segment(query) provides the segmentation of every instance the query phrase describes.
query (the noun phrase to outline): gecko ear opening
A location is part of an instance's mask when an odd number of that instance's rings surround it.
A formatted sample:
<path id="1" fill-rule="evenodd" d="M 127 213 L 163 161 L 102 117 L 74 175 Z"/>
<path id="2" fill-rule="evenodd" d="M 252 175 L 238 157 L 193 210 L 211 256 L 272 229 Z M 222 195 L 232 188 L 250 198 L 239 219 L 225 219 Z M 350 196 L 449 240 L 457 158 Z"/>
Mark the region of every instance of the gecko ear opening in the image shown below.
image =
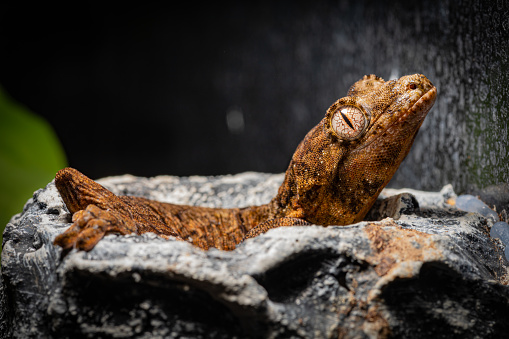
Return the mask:
<path id="1" fill-rule="evenodd" d="M 341 140 L 354 140 L 360 138 L 366 130 L 370 121 L 370 117 L 361 106 L 354 101 L 350 96 L 339 100 L 331 106 L 327 112 L 327 126 L 329 130 Z"/>

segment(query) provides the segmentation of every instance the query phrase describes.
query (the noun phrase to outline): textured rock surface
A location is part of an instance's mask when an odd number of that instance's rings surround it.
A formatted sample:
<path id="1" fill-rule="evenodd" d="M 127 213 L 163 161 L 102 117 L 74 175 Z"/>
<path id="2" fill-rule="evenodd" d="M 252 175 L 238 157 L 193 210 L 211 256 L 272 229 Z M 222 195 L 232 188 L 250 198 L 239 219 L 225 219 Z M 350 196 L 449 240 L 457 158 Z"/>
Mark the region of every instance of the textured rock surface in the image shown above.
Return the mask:
<path id="1" fill-rule="evenodd" d="M 455 195 L 450 185 L 437 193 L 384 190 L 385 200 L 380 200 L 368 217 L 372 220 L 345 227 L 293 227 L 276 229 L 246 242 L 231 252 L 203 251 L 184 242 L 160 239 L 150 234 L 142 236 L 107 236 L 90 253 L 72 252 L 62 259 L 59 250 L 51 244 L 54 237 L 68 227 L 70 218 L 52 182 L 46 188 L 36 192 L 21 214 L 13 217 L 4 234 L 0 298 L 0 334 L 1 338 L 80 337 L 251 337 L 429 337 L 464 336 L 497 337 L 509 331 L 507 317 L 509 306 L 508 270 L 501 243 L 488 237 L 491 222 L 478 214 L 461 212 L 451 208 L 445 201 Z M 126 176 L 106 179 L 101 182 L 116 193 L 139 195 L 166 201 L 214 206 L 238 206 L 265 202 L 275 194 L 283 176 L 251 173 L 212 178 L 193 177 L 187 178 L 161 177 L 149 179 Z"/>

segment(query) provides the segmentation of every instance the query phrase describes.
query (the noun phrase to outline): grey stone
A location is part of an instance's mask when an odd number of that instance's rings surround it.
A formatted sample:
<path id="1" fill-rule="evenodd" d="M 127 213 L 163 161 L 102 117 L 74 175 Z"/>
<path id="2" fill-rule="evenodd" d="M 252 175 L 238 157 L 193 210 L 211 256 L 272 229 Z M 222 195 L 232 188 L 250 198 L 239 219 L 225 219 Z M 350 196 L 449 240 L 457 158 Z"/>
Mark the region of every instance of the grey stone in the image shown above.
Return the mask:
<path id="1" fill-rule="evenodd" d="M 262 338 L 299 337 L 305 338 L 404 337 L 498 337 L 508 332 L 507 315 L 509 311 L 508 263 L 503 254 L 504 244 L 488 237 L 492 222 L 479 214 L 460 211 L 447 204 L 447 200 L 456 196 L 450 185 L 439 192 L 424 192 L 409 190 L 385 190 L 369 215 L 372 220 L 344 227 L 334 226 L 325 228 L 318 226 L 279 228 L 239 245 L 235 251 L 201 250 L 185 242 L 161 239 L 152 234 L 123 236 L 108 235 L 89 253 L 72 251 L 63 258 L 60 249 L 52 245 L 52 240 L 69 226 L 70 216 L 51 182 L 47 187 L 36 192 L 21 214 L 12 218 L 4 233 L 0 295 L 0 338 L 30 338 L 95 337 L 128 338 L 229 338 L 258 337 Z M 171 177 L 141 178 L 126 176 L 103 179 L 101 183 L 119 194 L 130 194 L 172 202 L 232 207 L 267 202 L 277 191 L 283 175 L 245 173 L 234 176 L 177 178 Z"/>
<path id="2" fill-rule="evenodd" d="M 497 222 L 501 220 L 500 219 L 497 213 L 491 209 L 483 202 L 476 197 L 471 195 L 462 195 L 457 197 L 455 205 L 458 209 L 469 212 L 477 212 L 486 217 L 491 218 L 493 222 Z"/>

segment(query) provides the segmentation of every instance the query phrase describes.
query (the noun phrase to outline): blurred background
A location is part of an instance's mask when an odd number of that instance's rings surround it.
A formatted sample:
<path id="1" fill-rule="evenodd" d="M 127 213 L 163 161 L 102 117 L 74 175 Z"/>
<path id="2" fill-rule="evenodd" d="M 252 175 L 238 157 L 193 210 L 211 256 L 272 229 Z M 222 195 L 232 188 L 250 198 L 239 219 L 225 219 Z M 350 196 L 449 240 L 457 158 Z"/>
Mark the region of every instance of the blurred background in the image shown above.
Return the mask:
<path id="1" fill-rule="evenodd" d="M 507 1 L 455 0 L 417 2 L 395 1 L 343 0 L 313 3 L 301 1 L 253 2 L 226 2 L 201 5 L 142 3 L 112 7 L 85 3 L 68 7 L 13 2 L 0 4 L 0 84 L 3 88 L 5 106 L 17 108 L 0 110 L 0 133 L 12 136 L 2 138 L 0 162 L 2 226 L 13 213 L 18 213 L 33 191 L 50 181 L 57 170 L 67 164 L 94 178 L 128 173 L 139 176 L 170 175 L 213 175 L 255 171 L 279 173 L 284 171 L 299 141 L 324 115 L 330 104 L 347 93 L 349 86 L 366 74 L 375 73 L 387 80 L 411 73 L 424 73 L 439 90 L 438 100 L 425 121 L 409 155 L 389 186 L 436 190 L 451 182 L 457 192 L 498 192 L 498 203 L 506 206 L 508 201 L 509 163 L 508 127 L 509 115 L 509 5 Z M 12 117 L 22 115 L 39 121 L 45 136 L 38 136 Z M 20 186 L 28 186 L 18 200 L 11 202 Z M 34 174 L 12 175 L 28 167 Z M 19 146 L 27 160 L 19 162 Z M 8 202 L 14 209 L 4 208 Z"/>

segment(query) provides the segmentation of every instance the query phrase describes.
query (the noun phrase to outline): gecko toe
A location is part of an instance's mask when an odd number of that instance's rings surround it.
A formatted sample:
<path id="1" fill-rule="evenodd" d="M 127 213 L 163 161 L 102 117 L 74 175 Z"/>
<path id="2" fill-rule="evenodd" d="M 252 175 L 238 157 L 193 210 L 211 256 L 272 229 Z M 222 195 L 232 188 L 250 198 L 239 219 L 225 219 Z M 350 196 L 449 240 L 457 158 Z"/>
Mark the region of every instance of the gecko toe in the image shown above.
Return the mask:
<path id="1" fill-rule="evenodd" d="M 71 249 L 73 248 L 77 238 L 79 234 L 79 231 L 75 229 L 74 230 L 72 225 L 68 230 L 61 234 L 56 237 L 53 243 L 53 244 L 61 247 L 65 250 Z"/>
<path id="2" fill-rule="evenodd" d="M 76 242 L 75 246 L 78 250 L 82 250 L 87 252 L 93 249 L 98 242 L 104 237 L 105 233 L 103 229 L 98 228 L 94 227 L 90 227 L 81 232 Z"/>

